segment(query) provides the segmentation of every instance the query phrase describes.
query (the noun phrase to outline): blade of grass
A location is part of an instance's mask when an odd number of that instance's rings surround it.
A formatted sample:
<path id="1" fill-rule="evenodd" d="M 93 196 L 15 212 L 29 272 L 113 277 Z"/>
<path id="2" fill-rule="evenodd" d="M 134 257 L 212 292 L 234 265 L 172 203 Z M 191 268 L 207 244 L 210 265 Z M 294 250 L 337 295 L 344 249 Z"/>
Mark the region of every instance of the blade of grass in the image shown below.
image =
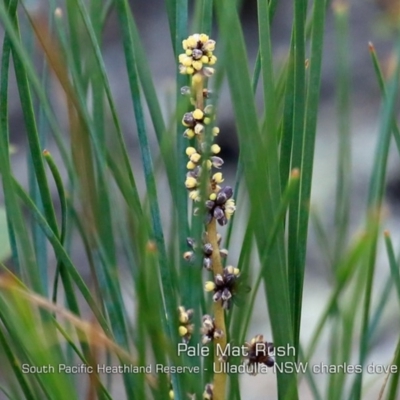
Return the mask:
<path id="1" fill-rule="evenodd" d="M 337 82 L 336 89 L 336 101 L 338 128 L 338 138 L 339 142 L 338 153 L 336 197 L 335 208 L 335 228 L 336 234 L 334 252 L 335 257 L 333 267 L 337 267 L 337 262 L 343 253 L 347 240 L 349 223 L 350 203 L 351 171 L 351 149 L 350 134 L 351 130 L 350 101 L 350 76 L 349 53 L 348 43 L 349 41 L 348 29 L 349 25 L 349 17 L 348 4 L 335 2 L 333 8 L 335 20 L 336 44 L 336 66 Z"/>
<path id="2" fill-rule="evenodd" d="M 386 96 L 386 92 L 385 81 L 383 75 L 377 55 L 374 45 L 370 42 L 369 43 L 369 49 L 373 64 L 375 72 L 378 82 L 380 89 L 383 95 Z M 393 119 L 393 134 L 398 151 L 400 154 L 400 131 L 396 120 L 394 116 Z"/>
<path id="3" fill-rule="evenodd" d="M 129 21 L 127 17 L 129 10 L 126 0 L 117 0 L 116 6 L 122 32 L 127 71 L 136 121 L 141 152 L 146 181 L 147 190 L 149 195 L 152 225 L 152 229 L 156 244 L 159 258 L 159 265 L 165 304 L 165 318 L 163 318 L 163 326 L 173 344 L 178 340 L 175 327 L 177 326 L 176 306 L 176 295 L 175 297 L 176 284 L 172 280 L 170 266 L 168 265 L 157 197 L 157 193 L 153 171 L 152 162 L 145 126 L 137 73 L 136 58 L 137 56 L 133 44 L 132 35 L 129 26 Z M 180 378 L 177 374 L 173 374 L 172 378 L 177 398 L 184 397 L 184 392 L 180 384 Z"/>
<path id="4" fill-rule="evenodd" d="M 260 134 L 247 64 L 246 48 L 236 9 L 228 5 L 226 1 L 220 0 L 216 2 L 217 18 L 221 31 L 224 52 L 229 60 L 235 60 L 234 64 L 230 61 L 227 73 L 239 136 L 240 149 L 246 162 L 244 170 L 252 210 L 258 217 L 256 229 L 256 238 L 261 254 L 264 249 L 265 238 L 269 236 L 269 231 L 266 227 L 270 225 L 278 207 L 280 194 L 280 186 L 279 179 L 276 173 L 277 163 L 277 148 L 271 148 L 267 151 Z M 267 290 L 268 305 L 275 344 L 286 346 L 293 343 L 292 336 L 292 326 L 285 263 L 283 255 L 283 230 L 279 229 L 277 241 L 266 264 L 264 279 Z M 290 395 L 294 399 L 298 397 L 297 393 L 296 376 L 292 374 L 278 374 L 278 388 L 279 398 L 283 399 Z M 279 358 L 277 362 L 293 361 L 291 355 Z M 264 187 L 267 180 L 267 190 L 259 190 Z"/>
<path id="5" fill-rule="evenodd" d="M 321 70 L 325 20 L 325 2 L 321 0 L 314 2 L 312 14 L 311 49 L 309 80 L 306 93 L 303 93 L 305 61 L 304 46 L 304 22 L 306 7 L 306 3 L 303 4 L 304 10 L 296 1 L 295 16 L 295 45 L 300 46 L 295 53 L 295 89 L 294 94 L 298 103 L 294 105 L 294 129 L 300 131 L 294 134 L 292 161 L 292 168 L 298 167 L 296 162 L 300 162 L 300 178 L 299 197 L 293 212 L 293 230 L 292 235 L 290 223 L 291 216 L 289 211 L 289 245 L 288 249 L 289 269 L 289 280 L 291 275 L 290 251 L 296 251 L 292 258 L 294 275 L 292 282 L 295 292 L 293 300 L 294 308 L 294 340 L 298 345 L 300 332 L 303 285 L 308 231 L 309 211 L 316 131 L 317 123 L 317 115 L 320 91 Z M 295 247 L 291 249 L 290 240 L 296 233 Z M 300 103 L 305 100 L 305 111 Z M 304 130 L 301 136 L 301 131 L 304 123 Z M 301 150 L 296 147 L 301 145 Z"/>
<path id="6" fill-rule="evenodd" d="M 399 397 L 397 396 L 398 392 L 400 373 L 400 337 L 395 351 L 395 357 L 392 364 L 393 365 L 397 366 L 397 368 L 396 372 L 392 374 L 392 378 L 391 378 L 389 387 L 388 392 L 387 400 L 394 400 Z"/>
<path id="7" fill-rule="evenodd" d="M 400 302 L 400 279 L 399 264 L 396 260 L 396 259 L 392 242 L 390 232 L 385 230 L 384 234 L 384 238 L 387 252 L 388 256 L 391 275 L 391 279 L 395 286 L 399 302 Z"/>
<path id="8" fill-rule="evenodd" d="M 370 212 L 379 214 L 383 199 L 386 177 L 387 162 L 390 144 L 394 105 L 397 97 L 397 93 L 400 69 L 400 39 L 396 45 L 396 68 L 390 80 L 387 91 L 387 95 L 383 102 L 381 113 L 381 118 L 378 144 L 376 150 L 371 179 L 368 200 L 368 207 Z M 365 297 L 363 311 L 363 317 L 359 355 L 359 364 L 363 366 L 367 356 L 369 340 L 369 330 L 368 332 L 370 307 L 373 284 L 378 233 L 378 228 L 373 231 L 374 239 L 369 252 L 369 258 L 366 271 L 367 277 L 367 281 L 365 289 Z M 352 399 L 361 399 L 363 374 L 358 374 L 352 389 Z"/>
<path id="9" fill-rule="evenodd" d="M 192 32 L 206 33 L 204 34 L 211 35 L 212 24 L 213 0 L 200 0 L 196 2 L 195 16 L 193 24 Z"/>
<path id="10" fill-rule="evenodd" d="M 47 220 L 41 215 L 39 211 L 21 186 L 19 185 L 17 181 L 13 180 L 13 184 L 15 192 L 21 199 L 31 212 L 44 231 L 48 239 L 52 245 L 57 256 L 65 265 L 66 269 L 77 286 L 96 317 L 99 323 L 102 327 L 105 333 L 109 336 L 110 330 L 106 321 L 100 312 L 87 287 L 82 278 L 79 274 L 60 242 L 58 238 L 48 224 Z"/>

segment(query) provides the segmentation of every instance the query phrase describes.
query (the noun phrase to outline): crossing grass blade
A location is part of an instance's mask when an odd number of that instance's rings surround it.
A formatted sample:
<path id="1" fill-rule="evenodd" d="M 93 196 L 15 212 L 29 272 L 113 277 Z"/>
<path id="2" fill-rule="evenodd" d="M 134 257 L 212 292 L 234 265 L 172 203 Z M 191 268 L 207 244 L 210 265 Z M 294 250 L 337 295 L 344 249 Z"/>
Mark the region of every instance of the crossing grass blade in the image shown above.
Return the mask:
<path id="1" fill-rule="evenodd" d="M 399 79 L 400 65 L 400 41 L 398 41 L 396 48 L 396 67 L 389 83 L 386 97 L 383 101 L 381 112 L 381 120 L 379 132 L 379 139 L 376 151 L 370 183 L 368 201 L 368 208 L 370 213 L 374 213 L 379 215 L 383 197 L 386 178 L 386 173 L 392 128 L 393 116 L 393 109 L 397 96 L 397 91 Z M 373 283 L 377 245 L 378 229 L 372 231 L 374 239 L 369 252 L 366 272 L 367 276 L 367 281 L 365 289 L 365 297 L 363 309 L 363 321 L 361 331 L 361 337 L 359 353 L 359 364 L 363 365 L 367 356 L 369 339 L 369 321 L 370 307 L 373 288 Z M 363 374 L 358 374 L 352 389 L 352 394 L 353 398 L 357 399 L 361 398 Z"/>

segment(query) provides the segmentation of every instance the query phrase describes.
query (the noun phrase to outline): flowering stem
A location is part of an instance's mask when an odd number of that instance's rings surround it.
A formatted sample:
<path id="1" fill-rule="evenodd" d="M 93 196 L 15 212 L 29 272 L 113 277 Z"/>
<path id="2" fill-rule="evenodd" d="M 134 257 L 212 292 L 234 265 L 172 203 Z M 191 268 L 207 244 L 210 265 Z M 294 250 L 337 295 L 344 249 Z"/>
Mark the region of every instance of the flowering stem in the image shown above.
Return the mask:
<path id="1" fill-rule="evenodd" d="M 214 339 L 214 370 L 217 371 L 221 371 L 221 364 L 225 362 L 220 357 L 218 353 L 218 349 L 225 349 L 227 341 L 224 310 L 221 302 L 214 302 L 214 308 L 215 328 L 220 330 L 225 333 L 218 339 Z M 214 217 L 207 226 L 208 240 L 214 250 L 211 257 L 212 258 L 213 272 L 214 276 L 217 274 L 223 274 L 223 268 L 219 251 L 216 222 Z M 215 372 L 214 379 L 213 400 L 224 400 L 227 375 L 227 373 Z M 204 81 L 202 77 L 194 82 L 194 87 L 196 106 L 197 109 L 204 110 L 204 97 L 203 95 Z"/>
<path id="2" fill-rule="evenodd" d="M 183 135 L 189 139 L 195 138 L 197 147 L 186 147 L 186 154 L 189 158 L 187 165 L 188 171 L 186 178 L 185 185 L 189 192 L 189 197 L 196 202 L 204 201 L 206 215 L 206 241 L 203 245 L 203 266 L 214 273 L 214 282 L 206 282 L 205 290 L 214 292 L 214 319 L 208 315 L 203 316 L 203 345 L 214 339 L 214 379 L 213 384 L 207 384 L 203 395 L 203 399 L 225 400 L 227 374 L 223 372 L 223 365 L 226 360 L 221 357 L 221 352 L 227 347 L 227 335 L 225 323 L 225 309 L 229 308 L 232 296 L 236 291 L 235 285 L 240 273 L 238 269 L 231 266 L 224 269 L 221 262 L 221 255 L 226 256 L 227 251 L 220 248 L 221 237 L 217 232 L 216 222 L 223 226 L 227 224 L 235 209 L 232 188 L 228 186 L 222 187 L 218 185 L 225 180 L 221 172 L 212 173 L 212 168 L 219 169 L 224 161 L 216 155 L 220 152 L 220 147 L 216 144 L 209 143 L 206 139 L 206 131 L 212 133 L 212 137 L 218 136 L 219 128 L 214 126 L 211 131 L 207 128 L 215 118 L 212 104 L 205 105 L 205 100 L 210 93 L 205 86 L 205 82 L 215 71 L 209 65 L 214 65 L 217 59 L 213 54 L 216 42 L 204 34 L 193 34 L 182 42 L 185 52 L 179 55 L 180 72 L 191 76 L 191 87 L 183 87 L 183 93 L 191 96 L 191 103 L 195 106 L 195 110 L 187 113 L 183 116 L 182 123 L 187 129 Z M 180 325 L 180 335 L 188 340 L 192 329 L 186 322 L 186 316 L 181 306 L 181 315 L 180 322 L 187 325 Z M 188 244 L 194 249 L 193 239 L 189 239 Z M 184 257 L 191 257 L 192 251 Z"/>
<path id="3" fill-rule="evenodd" d="M 218 339 L 214 339 L 214 371 L 221 371 L 221 366 L 225 361 L 221 359 L 218 353 L 218 349 L 222 350 L 225 349 L 227 343 L 227 339 L 224 310 L 220 301 L 214 303 L 214 309 L 215 327 L 225 333 Z M 212 252 L 212 262 L 214 275 L 223 273 L 223 269 L 220 256 L 218 242 L 216 226 L 216 220 L 213 218 L 207 227 L 208 239 L 213 248 L 218 250 Z M 225 393 L 227 374 L 223 372 L 215 372 L 214 377 L 214 381 L 213 400 L 225 400 Z"/>

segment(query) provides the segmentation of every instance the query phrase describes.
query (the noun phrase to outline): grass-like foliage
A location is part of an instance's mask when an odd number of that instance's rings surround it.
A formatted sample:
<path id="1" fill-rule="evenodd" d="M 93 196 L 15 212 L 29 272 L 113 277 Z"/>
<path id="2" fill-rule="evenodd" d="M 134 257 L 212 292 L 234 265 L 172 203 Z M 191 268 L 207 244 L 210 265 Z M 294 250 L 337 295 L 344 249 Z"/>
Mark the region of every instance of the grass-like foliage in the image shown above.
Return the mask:
<path id="1" fill-rule="evenodd" d="M 190 19 L 188 0 L 165 0 L 170 31 L 156 33 L 170 38 L 170 54 L 176 61 L 176 85 L 174 91 L 163 93 L 163 85 L 152 76 L 147 57 L 153 49 L 145 48 L 128 0 L 101 1 L 49 0 L 46 8 L 32 9 L 30 2 L 0 1 L 0 23 L 5 32 L 1 49 L 0 84 L 0 172 L 4 204 L 0 208 L 0 354 L 0 397 L 11 399 L 210 399 L 217 400 L 265 398 L 255 385 L 252 393 L 240 391 L 242 376 L 271 366 L 277 380 L 268 391 L 274 399 L 301 399 L 300 385 L 302 378 L 315 399 L 362 399 L 367 397 L 366 365 L 392 289 L 400 301 L 400 271 L 390 233 L 383 234 L 383 207 L 389 150 L 395 144 L 400 151 L 400 133 L 394 112 L 399 90 L 400 38 L 394 43 L 392 72 L 385 78 L 374 48 L 370 43 L 371 60 L 382 95 L 378 139 L 369 186 L 362 232 L 355 235 L 350 226 L 351 175 L 348 10 L 344 1 L 299 0 L 293 1 L 292 34 L 285 58 L 276 59 L 271 34 L 278 0 L 257 0 L 258 55 L 251 73 L 238 4 L 233 0 L 197 0 Z M 333 10 L 337 46 L 335 58 L 339 143 L 336 198 L 332 200 L 335 227 L 328 233 L 318 214 L 313 214 L 311 195 L 326 15 Z M 307 342 L 302 337 L 303 288 L 311 220 L 332 278 L 331 294 Z M 124 55 L 128 90 L 133 118 L 129 130 L 121 121 L 121 107 L 115 99 L 104 59 L 103 33 L 110 18 L 118 20 L 116 31 Z M 239 147 L 236 181 L 225 186 L 217 135 L 228 137 L 232 132 L 219 131 L 220 94 L 224 81 L 228 83 Z M 311 362 L 324 334 L 329 336 L 325 357 L 326 365 L 356 364 L 361 368 L 353 373 L 333 373 L 321 382 L 310 366 L 304 373 L 296 372 L 297 364 Z M 391 373 L 382 376 L 380 399 L 395 399 L 399 397 L 400 339 L 392 345 Z M 387 251 L 387 285 L 379 295 L 374 282 L 378 244 Z M 21 168 L 13 162 L 13 141 L 18 132 L 18 153 L 27 153 L 27 178 L 19 182 Z M 16 133 L 9 119 L 9 105 L 14 103 L 17 95 L 24 126 Z M 255 315 L 265 321 L 264 332 L 249 338 L 249 328 Z M 163 111 L 160 101 L 168 96 L 168 109 Z M 54 96 L 63 98 L 55 108 Z"/>

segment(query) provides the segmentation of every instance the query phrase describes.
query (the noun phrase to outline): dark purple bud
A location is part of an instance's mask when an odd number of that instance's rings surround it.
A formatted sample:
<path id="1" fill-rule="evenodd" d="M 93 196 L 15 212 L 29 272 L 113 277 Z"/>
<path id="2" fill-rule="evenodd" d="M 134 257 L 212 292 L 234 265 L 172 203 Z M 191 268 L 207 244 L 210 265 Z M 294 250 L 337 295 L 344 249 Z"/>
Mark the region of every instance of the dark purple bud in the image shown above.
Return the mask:
<path id="1" fill-rule="evenodd" d="M 273 358 L 272 357 L 268 357 L 266 361 L 263 363 L 269 367 L 273 367 L 275 363 Z"/>
<path id="2" fill-rule="evenodd" d="M 233 195 L 233 191 L 232 187 L 228 186 L 226 186 L 221 189 L 220 193 L 222 192 L 226 194 L 227 199 L 230 199 Z"/>
<path id="3" fill-rule="evenodd" d="M 193 127 L 195 123 L 195 120 L 192 113 L 190 111 L 189 113 L 185 113 L 183 118 L 183 122 L 187 125 Z"/>
<path id="4" fill-rule="evenodd" d="M 223 226 L 227 224 L 228 223 L 228 219 L 227 219 L 224 214 L 222 217 L 223 218 L 217 219 L 217 223 L 218 222 L 220 226 Z"/>
<path id="5" fill-rule="evenodd" d="M 213 248 L 211 244 L 210 243 L 206 243 L 203 247 L 203 252 L 206 256 L 210 256 L 212 254 L 213 250 Z"/>
<path id="6" fill-rule="evenodd" d="M 215 207 L 214 211 L 213 212 L 213 217 L 218 220 L 224 217 L 224 211 L 219 207 Z"/>
<path id="7" fill-rule="evenodd" d="M 206 208 L 210 210 L 212 210 L 214 208 L 215 204 L 215 202 L 211 200 L 207 200 L 205 203 Z"/>
<path id="8" fill-rule="evenodd" d="M 227 286 L 231 286 L 236 279 L 236 276 L 232 274 L 227 273 L 229 274 L 224 275 L 225 283 Z"/>
<path id="9" fill-rule="evenodd" d="M 212 156 L 211 158 L 212 164 L 215 168 L 219 169 L 224 164 L 224 160 L 223 162 L 222 158 L 216 156 Z"/>
<path id="10" fill-rule="evenodd" d="M 229 300 L 232 296 L 231 291 L 230 293 L 229 289 L 225 288 L 222 293 L 222 297 L 221 295 L 222 300 L 227 301 L 225 300 Z"/>
<path id="11" fill-rule="evenodd" d="M 228 199 L 226 193 L 221 190 L 218 194 L 216 199 L 215 202 L 218 205 L 224 205 L 227 200 Z"/>
<path id="12" fill-rule="evenodd" d="M 193 49 L 192 53 L 192 57 L 194 60 L 198 60 L 203 56 L 203 52 L 201 50 L 197 49 Z"/>
<path id="13" fill-rule="evenodd" d="M 202 167 L 198 166 L 193 170 L 192 171 L 192 176 L 196 178 L 196 179 L 200 177 L 201 173 L 201 168 Z"/>
<path id="14" fill-rule="evenodd" d="M 213 296 L 213 301 L 216 302 L 221 299 L 222 293 L 221 291 L 217 291 Z"/>
<path id="15" fill-rule="evenodd" d="M 213 217 L 212 218 L 212 214 L 208 213 L 207 215 L 206 213 L 206 222 L 204 223 L 208 224 L 210 223 Z"/>

